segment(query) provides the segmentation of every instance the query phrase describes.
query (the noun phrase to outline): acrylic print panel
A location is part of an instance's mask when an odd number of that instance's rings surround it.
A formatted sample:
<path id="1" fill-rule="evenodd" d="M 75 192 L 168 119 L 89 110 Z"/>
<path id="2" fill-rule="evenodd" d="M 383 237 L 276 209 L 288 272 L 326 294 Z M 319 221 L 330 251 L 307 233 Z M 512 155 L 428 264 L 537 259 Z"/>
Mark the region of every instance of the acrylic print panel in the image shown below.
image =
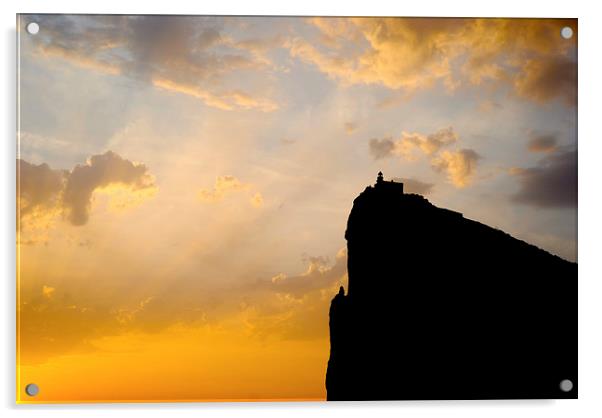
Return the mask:
<path id="1" fill-rule="evenodd" d="M 19 15 L 19 73 L 17 393 L 19 403 L 55 402 L 476 399 L 577 397 L 577 149 L 576 118 L 577 19 L 493 19 L 51 15 Z"/>

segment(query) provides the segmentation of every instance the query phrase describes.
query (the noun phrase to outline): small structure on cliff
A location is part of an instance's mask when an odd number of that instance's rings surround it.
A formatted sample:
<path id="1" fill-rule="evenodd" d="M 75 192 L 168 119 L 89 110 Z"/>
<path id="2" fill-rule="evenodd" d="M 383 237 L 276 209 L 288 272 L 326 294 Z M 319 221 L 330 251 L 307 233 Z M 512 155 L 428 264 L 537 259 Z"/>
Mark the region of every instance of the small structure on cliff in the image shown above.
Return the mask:
<path id="1" fill-rule="evenodd" d="M 380 170 L 377 176 L 377 180 L 374 188 L 380 189 L 384 189 L 393 192 L 403 194 L 404 190 L 404 186 L 402 182 L 396 182 L 392 180 L 388 181 L 384 180 L 383 174 Z"/>

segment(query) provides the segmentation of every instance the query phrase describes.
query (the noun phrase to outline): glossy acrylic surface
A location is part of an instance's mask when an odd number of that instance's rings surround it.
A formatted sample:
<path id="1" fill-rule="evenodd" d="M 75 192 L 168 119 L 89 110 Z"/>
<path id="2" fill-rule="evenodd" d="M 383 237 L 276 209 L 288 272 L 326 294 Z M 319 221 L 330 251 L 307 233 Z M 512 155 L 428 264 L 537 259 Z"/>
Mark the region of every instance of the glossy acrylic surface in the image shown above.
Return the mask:
<path id="1" fill-rule="evenodd" d="M 17 402 L 165 402 L 366 399 L 547 398 L 576 397 L 577 175 L 577 19 L 316 18 L 302 17 L 18 15 L 18 187 Z M 536 354 L 551 341 L 549 369 Z M 39 25 L 37 33 L 27 33 L 31 22 Z"/>

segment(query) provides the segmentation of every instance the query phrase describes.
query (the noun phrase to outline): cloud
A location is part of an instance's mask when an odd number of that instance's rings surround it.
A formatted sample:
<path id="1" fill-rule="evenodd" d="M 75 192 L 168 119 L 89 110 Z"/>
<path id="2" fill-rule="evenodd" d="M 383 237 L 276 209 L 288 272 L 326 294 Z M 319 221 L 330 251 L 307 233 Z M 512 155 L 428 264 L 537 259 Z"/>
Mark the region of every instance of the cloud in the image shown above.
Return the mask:
<path id="1" fill-rule="evenodd" d="M 445 172 L 448 178 L 453 185 L 459 188 L 463 188 L 471 183 L 475 173 L 478 160 L 482 157 L 472 149 L 462 149 L 458 151 L 444 151 L 431 161 L 432 167 L 439 172 Z"/>
<path id="2" fill-rule="evenodd" d="M 335 258 L 335 263 L 331 266 L 327 257 L 307 257 L 308 265 L 306 271 L 298 276 L 289 277 L 280 275 L 278 280 L 270 279 L 270 290 L 275 292 L 288 294 L 294 297 L 300 297 L 309 292 L 325 288 L 329 288 L 340 281 L 347 271 L 347 256 L 346 249 L 341 249 Z"/>
<path id="3" fill-rule="evenodd" d="M 343 248 L 338 251 L 333 264 L 328 257 L 322 256 L 305 256 L 304 260 L 307 264 L 307 268 L 303 273 L 294 276 L 290 276 L 282 272 L 269 278 L 260 279 L 250 284 L 249 290 L 263 291 L 285 294 L 295 298 L 301 298 L 304 294 L 318 290 L 331 287 L 338 282 L 345 276 L 347 269 L 347 253 L 346 248 Z"/>
<path id="4" fill-rule="evenodd" d="M 46 164 L 35 165 L 21 159 L 17 160 L 17 192 L 19 203 L 19 215 L 24 216 L 28 215 L 37 210 L 45 211 L 57 205 L 60 194 L 64 187 L 68 172 L 64 170 L 53 170 Z"/>
<path id="5" fill-rule="evenodd" d="M 92 300 L 79 300 L 66 291 L 53 290 L 54 287 L 43 285 L 41 292 L 38 286 L 35 295 L 22 294 L 23 301 L 20 305 L 20 326 L 19 333 L 21 361 L 25 364 L 35 364 L 42 363 L 54 356 L 67 354 L 78 351 L 88 351 L 93 349 L 88 342 L 90 338 L 106 335 L 110 335 L 120 332 L 119 323 L 113 320 L 108 308 Z"/>
<path id="6" fill-rule="evenodd" d="M 419 133 L 409 133 L 404 131 L 399 139 L 386 138 L 382 139 L 370 139 L 369 144 L 369 151 L 375 160 L 396 156 L 408 160 L 416 159 L 415 151 L 430 158 L 432 169 L 439 173 L 446 173 L 448 178 L 453 185 L 460 188 L 469 185 L 473 179 L 480 155 L 471 149 L 465 149 L 450 151 L 443 149 L 459 142 L 459 137 L 452 127 L 442 128 L 431 134 L 426 135 Z M 424 190 L 424 185 L 412 184 L 420 189 Z"/>
<path id="7" fill-rule="evenodd" d="M 326 256 L 306 257 L 307 267 L 305 272 L 295 276 L 290 276 L 280 273 L 268 279 L 262 279 L 252 283 L 247 292 L 258 292 L 252 303 L 250 298 L 245 298 L 242 308 L 244 319 L 250 334 L 262 338 L 269 336 L 279 336 L 286 339 L 300 339 L 323 338 L 328 336 L 328 311 L 331 299 L 338 290 L 339 286 L 344 285 L 346 274 L 347 254 L 344 248 L 337 253 L 333 264 Z"/>
<path id="8" fill-rule="evenodd" d="M 228 45 L 244 50 L 251 51 L 258 54 L 260 53 L 264 53 L 271 49 L 282 47 L 286 46 L 287 42 L 286 38 L 280 35 L 275 36 L 266 38 L 250 38 L 242 40 L 238 40 L 228 39 L 227 41 Z"/>
<path id="9" fill-rule="evenodd" d="M 84 55 L 76 50 L 70 49 L 60 45 L 48 44 L 40 47 L 39 51 L 45 58 L 61 58 L 70 62 L 80 67 L 111 75 L 117 75 L 121 74 L 122 70 L 119 66 L 108 61 Z"/>
<path id="10" fill-rule="evenodd" d="M 63 196 L 63 203 L 66 216 L 73 225 L 84 225 L 88 220 L 94 191 L 108 186 L 115 185 L 125 188 L 131 191 L 150 190 L 155 190 L 154 179 L 144 164 L 131 162 L 110 151 L 105 152 L 107 153 L 91 156 L 85 164 L 76 166 L 69 174 Z"/>
<path id="11" fill-rule="evenodd" d="M 380 139 L 374 138 L 369 141 L 369 150 L 374 159 L 382 159 L 388 157 L 392 155 L 395 148 L 395 143 L 392 138 L 388 138 Z"/>
<path id="12" fill-rule="evenodd" d="M 21 233 L 25 229 L 39 226 L 41 220 L 48 222 L 59 215 L 64 215 L 72 225 L 84 225 L 88 221 L 94 193 L 102 191 L 124 190 L 131 194 L 138 195 L 139 200 L 153 194 L 156 189 L 153 177 L 144 164 L 132 162 L 123 158 L 111 151 L 105 153 L 91 156 L 85 164 L 77 165 L 71 170 L 56 170 L 51 168 L 46 164 L 35 165 L 23 160 L 18 160 L 18 186 L 19 214 L 21 222 Z"/>
<path id="13" fill-rule="evenodd" d="M 458 136 L 454 131 L 452 127 L 448 127 L 440 129 L 433 134 L 425 135 L 414 133 L 409 133 L 403 132 L 397 147 L 402 153 L 410 152 L 414 148 L 418 148 L 425 154 L 430 156 L 438 152 L 442 148 L 458 141 Z"/>
<path id="14" fill-rule="evenodd" d="M 215 186 L 211 189 L 201 189 L 198 195 L 201 201 L 208 202 L 217 202 L 222 200 L 226 194 L 237 191 L 248 190 L 250 185 L 243 183 L 235 177 L 231 175 L 225 175 L 216 177 Z"/>
<path id="15" fill-rule="evenodd" d="M 369 143 L 370 152 L 375 159 L 380 159 L 395 155 L 403 157 L 407 159 L 413 159 L 413 151 L 418 150 L 427 156 L 431 156 L 437 153 L 442 148 L 452 144 L 458 141 L 458 136 L 454 131 L 452 127 L 448 127 L 437 130 L 434 134 L 425 135 L 418 133 L 409 133 L 404 131 L 399 139 L 385 138 L 381 140 L 377 139 L 371 139 Z"/>
<path id="16" fill-rule="evenodd" d="M 139 301 L 131 308 L 121 308 L 116 310 L 115 315 L 117 321 L 121 324 L 127 324 L 132 322 L 137 319 L 137 318 L 155 298 L 155 296 L 150 296 Z"/>
<path id="17" fill-rule="evenodd" d="M 224 36 L 224 45 L 250 53 L 255 61 L 259 63 L 265 64 L 266 68 L 270 68 L 277 71 L 286 73 L 291 69 L 284 65 L 277 65 L 274 61 L 269 58 L 269 52 L 278 48 L 286 48 L 288 45 L 288 41 L 287 37 L 278 34 L 271 37 L 266 37 L 260 38 L 256 37 L 239 40 L 232 39 L 231 37 Z"/>
<path id="18" fill-rule="evenodd" d="M 219 94 L 215 94 L 198 86 L 191 84 L 178 83 L 168 79 L 160 78 L 156 78 L 151 81 L 154 86 L 160 89 L 190 96 L 201 99 L 208 105 L 223 110 L 233 110 L 237 108 L 248 109 L 256 109 L 265 112 L 271 112 L 277 110 L 279 106 L 274 101 L 264 98 L 255 98 L 239 90 L 222 92 Z"/>
<path id="19" fill-rule="evenodd" d="M 520 190 L 511 198 L 515 202 L 540 208 L 577 208 L 577 150 L 560 150 L 545 157 L 535 167 L 525 168 L 514 168 L 510 173 L 518 178 L 520 185 Z"/>
<path id="20" fill-rule="evenodd" d="M 404 183 L 404 193 L 412 193 L 424 195 L 427 195 L 431 193 L 434 186 L 434 183 L 429 183 L 423 182 L 419 180 L 411 178 L 401 178 L 397 177 L 392 179 L 393 181 L 400 182 Z"/>
<path id="21" fill-rule="evenodd" d="M 563 40 L 559 37 L 560 29 L 568 25 L 576 29 L 576 20 L 546 19 L 465 19 L 417 18 L 351 18 L 347 19 L 315 18 L 308 21 L 319 31 L 316 39 L 296 38 L 290 45 L 290 55 L 316 66 L 318 70 L 345 84 L 379 84 L 394 90 L 414 91 L 433 87 L 439 82 L 451 92 L 463 85 L 481 85 L 488 82 L 510 86 L 520 96 L 538 102 L 545 102 L 558 98 L 573 105 L 576 92 L 576 71 L 575 39 Z"/>
<path id="22" fill-rule="evenodd" d="M 575 106 L 577 101 L 577 67 L 576 62 L 564 56 L 552 56 L 529 60 L 523 65 L 524 77 L 515 78 L 514 85 L 517 94 L 524 97 L 540 103 L 546 103 L 557 97 L 563 99 L 567 105 Z"/>
<path id="23" fill-rule="evenodd" d="M 425 85 L 430 85 L 444 72 L 448 71 L 442 63 L 437 45 L 444 40 L 451 26 L 455 24 L 452 20 L 440 19 L 429 20 L 427 25 L 416 19 L 390 19 L 366 18 L 350 19 L 341 24 L 341 20 L 319 18 L 310 20 L 320 32 L 319 40 L 333 39 L 322 44 L 322 48 L 317 47 L 317 43 L 299 38 L 295 39 L 290 48 L 291 55 L 309 63 L 316 65 L 318 69 L 332 77 L 349 84 L 380 84 L 393 89 L 403 88 L 412 89 Z"/>
<path id="24" fill-rule="evenodd" d="M 541 135 L 537 136 L 534 136 L 529 140 L 528 145 L 528 150 L 532 152 L 541 153 L 547 153 L 556 151 L 558 147 L 556 137 L 552 135 Z"/>
<path id="25" fill-rule="evenodd" d="M 250 202 L 253 207 L 258 208 L 262 207 L 264 204 L 264 200 L 262 195 L 258 192 L 257 192 L 251 197 Z"/>
<path id="26" fill-rule="evenodd" d="M 45 28 L 34 41 L 36 51 L 42 56 L 52 59 L 61 59 L 83 68 L 105 74 L 125 76 L 198 99 L 209 106 L 224 110 L 249 109 L 270 112 L 279 109 L 280 104 L 266 93 L 269 89 L 260 86 L 254 91 L 242 91 L 239 81 L 250 75 L 265 77 L 266 72 L 284 72 L 289 70 L 270 59 L 269 51 L 286 48 L 290 56 L 314 66 L 321 72 L 344 84 L 376 84 L 407 93 L 435 87 L 439 82 L 451 92 L 465 85 L 509 86 L 519 96 L 542 104 L 558 98 L 574 106 L 576 94 L 576 39 L 562 40 L 558 35 L 562 27 L 569 25 L 576 29 L 576 20 L 548 19 L 463 19 L 419 18 L 313 18 L 302 20 L 311 27 L 297 27 L 271 37 L 246 38 L 228 26 L 239 20 L 214 17 L 168 16 L 64 16 L 45 15 L 33 17 Z"/>
<path id="27" fill-rule="evenodd" d="M 222 330 L 233 328 L 248 333 L 247 337 L 303 340 L 328 337 L 328 310 L 330 301 L 346 277 L 346 251 L 341 249 L 333 263 L 327 256 L 306 257 L 306 271 L 297 275 L 278 274 L 276 279 L 266 278 L 240 284 L 224 283 L 214 286 L 210 280 L 199 280 L 198 271 L 194 279 L 172 277 L 172 285 L 151 289 L 130 289 L 126 292 L 108 285 L 99 291 L 93 284 L 96 280 L 80 282 L 91 286 L 57 286 L 52 282 L 44 284 L 31 277 L 22 294 L 20 338 L 23 364 L 34 364 L 47 361 L 50 357 L 98 350 L 102 339 L 113 336 L 161 332 L 173 326 L 201 328 L 209 325 Z M 148 284 L 154 282 L 147 273 Z"/>
<path id="28" fill-rule="evenodd" d="M 217 177 L 213 188 L 209 189 L 201 189 L 198 193 L 199 200 L 206 203 L 215 203 L 220 202 L 229 194 L 237 192 L 246 192 L 249 204 L 255 208 L 261 208 L 264 204 L 264 199 L 262 194 L 258 191 L 252 191 L 253 185 L 248 183 L 244 183 L 234 176 L 230 175 L 223 175 Z"/>
<path id="29" fill-rule="evenodd" d="M 326 18 L 315 17 L 305 20 L 309 23 L 319 29 L 320 33 L 319 39 L 321 44 L 327 45 L 332 48 L 337 49 L 344 47 L 345 41 L 350 40 L 356 42 L 361 41 L 363 37 L 360 29 L 355 25 L 351 19 L 332 17 Z"/>
<path id="30" fill-rule="evenodd" d="M 260 92 L 254 93 L 235 87 L 226 89 L 223 85 L 226 78 L 235 75 L 240 79 L 241 75 L 250 72 L 262 74 L 274 68 L 269 60 L 257 53 L 257 45 L 248 45 L 247 49 L 244 43 L 236 43 L 221 34 L 225 19 L 183 16 L 67 16 L 43 15 L 33 17 L 44 29 L 34 41 L 35 51 L 42 56 L 51 59 L 61 59 L 79 67 L 105 74 L 124 76 L 148 83 L 159 89 L 187 95 L 200 100 L 209 106 L 223 110 L 252 109 L 268 112 L 278 109 L 280 105 Z M 236 86 L 235 78 L 229 82 Z"/>

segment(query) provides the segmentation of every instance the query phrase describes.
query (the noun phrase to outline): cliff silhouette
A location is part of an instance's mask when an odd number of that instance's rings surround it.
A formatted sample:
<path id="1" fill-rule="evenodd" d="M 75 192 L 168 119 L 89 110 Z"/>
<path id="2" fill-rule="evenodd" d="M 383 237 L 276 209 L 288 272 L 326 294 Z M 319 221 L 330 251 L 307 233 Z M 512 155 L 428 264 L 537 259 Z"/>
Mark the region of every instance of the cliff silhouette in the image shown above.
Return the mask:
<path id="1" fill-rule="evenodd" d="M 367 187 L 354 201 L 345 235 L 348 247 L 348 293 L 342 287 L 332 301 L 330 309 L 330 331 L 331 349 L 326 378 L 327 400 L 511 399 L 530 398 L 577 398 L 577 265 L 478 222 L 464 218 L 460 213 L 436 207 L 420 195 L 403 193 L 403 184 L 385 181 L 380 172 L 376 185 Z M 567 392 L 561 389 L 561 381 L 569 379 L 574 386 Z"/>

